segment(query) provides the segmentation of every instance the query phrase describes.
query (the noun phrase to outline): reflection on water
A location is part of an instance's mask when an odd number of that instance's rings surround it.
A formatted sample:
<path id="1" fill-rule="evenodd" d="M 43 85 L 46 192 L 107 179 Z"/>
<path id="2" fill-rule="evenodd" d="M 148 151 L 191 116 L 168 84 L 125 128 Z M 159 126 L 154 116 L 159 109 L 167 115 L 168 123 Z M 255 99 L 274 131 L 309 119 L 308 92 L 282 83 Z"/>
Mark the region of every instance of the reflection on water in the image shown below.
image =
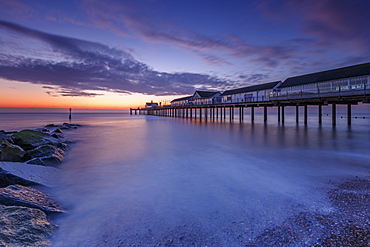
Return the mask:
<path id="1" fill-rule="evenodd" d="M 347 126 L 313 125 L 291 124 L 235 123 L 192 120 L 147 116 L 91 117 L 80 118 L 80 122 L 89 125 L 67 134 L 69 138 L 78 141 L 69 153 L 62 167 L 63 175 L 54 194 L 68 208 L 70 213 L 55 220 L 61 227 L 53 240 L 54 246 L 129 246 L 136 244 L 140 246 L 172 244 L 185 245 L 238 246 L 267 227 L 278 223 L 287 217 L 302 210 L 329 212 L 331 208 L 324 191 L 330 186 L 329 181 L 349 176 L 360 176 L 369 172 L 370 146 L 368 125 Z"/>
<path id="2" fill-rule="evenodd" d="M 148 246 L 164 245 L 187 246 L 194 244 L 200 246 L 240 246 L 265 228 L 279 223 L 287 217 L 303 210 L 324 212 L 330 212 L 331 208 L 325 192 L 331 186 L 331 182 L 350 176 L 365 176 L 369 174 L 370 127 L 369 119 L 355 119 L 351 127 L 346 126 L 346 119 L 338 119 L 335 129 L 330 124 L 330 115 L 323 119 L 323 125 L 318 125 L 316 116 L 310 116 L 307 125 L 295 123 L 295 116 L 287 114 L 285 124 L 277 123 L 277 116 L 271 113 L 266 124 L 262 123 L 262 115 L 256 110 L 256 122 L 252 124 L 246 114 L 244 123 L 227 121 L 197 120 L 148 116 L 130 116 L 126 114 L 75 114 L 72 122 L 82 124 L 83 128 L 65 133 L 69 139 L 77 141 L 72 147 L 61 167 L 62 173 L 58 186 L 52 193 L 69 209 L 69 213 L 54 220 L 60 227 L 52 241 L 54 246 Z M 0 114 L 0 129 L 11 130 L 40 127 L 49 123 L 60 123 L 68 121 L 66 114 Z"/>

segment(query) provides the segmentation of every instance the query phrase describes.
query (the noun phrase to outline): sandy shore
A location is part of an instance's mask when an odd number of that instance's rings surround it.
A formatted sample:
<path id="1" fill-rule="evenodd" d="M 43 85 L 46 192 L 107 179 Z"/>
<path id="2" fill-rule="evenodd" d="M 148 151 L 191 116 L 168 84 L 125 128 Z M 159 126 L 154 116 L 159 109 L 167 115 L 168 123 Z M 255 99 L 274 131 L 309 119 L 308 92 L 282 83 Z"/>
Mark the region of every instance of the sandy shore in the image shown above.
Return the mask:
<path id="1" fill-rule="evenodd" d="M 364 178 L 355 177 L 336 185 L 336 188 L 329 191 L 328 196 L 333 206 L 333 210 L 324 215 L 306 212 L 302 212 L 289 218 L 279 225 L 273 228 L 265 229 L 264 232 L 245 245 L 250 247 L 269 246 L 350 246 L 363 247 L 370 246 L 370 177 Z"/>

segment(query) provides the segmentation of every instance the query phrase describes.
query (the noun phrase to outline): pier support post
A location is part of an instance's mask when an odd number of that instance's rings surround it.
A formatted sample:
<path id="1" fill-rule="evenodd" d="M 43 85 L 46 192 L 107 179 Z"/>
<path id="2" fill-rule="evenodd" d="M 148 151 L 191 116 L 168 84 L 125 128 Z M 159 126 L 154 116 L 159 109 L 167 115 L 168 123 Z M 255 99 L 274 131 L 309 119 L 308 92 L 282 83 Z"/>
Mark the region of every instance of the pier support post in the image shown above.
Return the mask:
<path id="1" fill-rule="evenodd" d="M 283 124 L 285 120 L 285 111 L 284 113 L 285 109 L 285 106 L 283 105 L 281 109 L 282 110 L 281 113 L 281 118 Z"/>
<path id="2" fill-rule="evenodd" d="M 239 122 L 242 122 L 242 107 L 240 107 L 239 110 Z"/>
<path id="3" fill-rule="evenodd" d="M 308 118 L 308 109 L 307 105 L 304 105 L 304 124 L 307 124 Z"/>
<path id="4" fill-rule="evenodd" d="M 226 107 L 224 107 L 224 120 L 226 120 Z"/>
<path id="5" fill-rule="evenodd" d="M 216 119 L 218 120 L 219 111 L 219 107 L 217 107 L 216 110 Z"/>
<path id="6" fill-rule="evenodd" d="M 254 106 L 251 106 L 251 122 L 254 122 Z"/>
<path id="7" fill-rule="evenodd" d="M 300 106 L 296 105 L 296 123 L 300 122 L 299 121 L 299 107 Z"/>
<path id="8" fill-rule="evenodd" d="M 322 124 L 322 105 L 320 104 L 317 106 L 319 107 L 318 112 L 318 123 L 321 124 Z"/>
<path id="9" fill-rule="evenodd" d="M 281 116 L 280 118 L 281 111 L 280 110 L 280 106 L 278 106 L 278 122 L 280 122 Z"/>
<path id="10" fill-rule="evenodd" d="M 335 126 L 336 124 L 336 104 L 333 103 L 332 106 L 332 125 Z"/>
<path id="11" fill-rule="evenodd" d="M 351 104 L 348 104 L 347 107 L 347 124 L 350 125 L 351 125 Z"/>
<path id="12" fill-rule="evenodd" d="M 264 106 L 264 121 L 266 124 L 267 120 L 267 106 Z"/>

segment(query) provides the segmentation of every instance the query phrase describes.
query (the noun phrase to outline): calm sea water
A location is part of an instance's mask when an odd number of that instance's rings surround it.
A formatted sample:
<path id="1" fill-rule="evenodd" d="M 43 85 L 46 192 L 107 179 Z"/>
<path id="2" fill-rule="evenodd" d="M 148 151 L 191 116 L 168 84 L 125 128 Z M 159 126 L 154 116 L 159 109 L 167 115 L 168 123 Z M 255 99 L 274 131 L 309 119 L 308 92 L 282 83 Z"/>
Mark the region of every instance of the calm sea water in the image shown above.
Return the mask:
<path id="1" fill-rule="evenodd" d="M 336 128 L 331 127 L 331 116 L 324 116 L 324 125 L 318 125 L 316 115 L 312 115 L 308 124 L 296 124 L 294 116 L 287 114 L 285 125 L 276 123 L 276 115 L 270 114 L 268 124 L 262 124 L 262 115 L 257 115 L 255 124 L 250 124 L 247 115 L 244 123 L 203 121 L 138 115 L 131 116 L 125 112 L 117 114 L 74 114 L 72 123 L 83 124 L 80 129 L 64 132 L 68 139 L 75 141 L 61 166 L 61 174 L 57 187 L 50 191 L 68 210 L 67 214 L 53 220 L 60 226 L 52 240 L 54 246 L 163 246 L 242 246 L 247 241 L 257 235 L 267 227 L 272 227 L 288 217 L 303 211 L 327 213 L 333 210 L 325 192 L 337 181 L 355 176 L 369 176 L 370 166 L 370 116 L 365 114 L 353 119 L 352 127 L 346 126 L 346 119 L 339 116 Z M 36 128 L 51 123 L 62 123 L 68 121 L 66 114 L 45 114 L 0 114 L 0 129 L 17 130 L 24 128 Z"/>

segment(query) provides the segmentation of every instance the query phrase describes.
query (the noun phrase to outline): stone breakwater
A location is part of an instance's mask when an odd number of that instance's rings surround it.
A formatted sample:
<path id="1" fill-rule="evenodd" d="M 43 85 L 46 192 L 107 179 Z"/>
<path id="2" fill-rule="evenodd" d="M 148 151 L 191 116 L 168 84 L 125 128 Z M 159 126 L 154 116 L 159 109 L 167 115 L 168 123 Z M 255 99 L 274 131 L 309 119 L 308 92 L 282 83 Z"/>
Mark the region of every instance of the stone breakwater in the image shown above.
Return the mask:
<path id="1" fill-rule="evenodd" d="M 50 244 L 48 237 L 54 232 L 57 227 L 49 221 L 48 216 L 57 213 L 64 213 L 65 209 L 46 193 L 29 186 L 44 187 L 52 187 L 55 180 L 58 174 L 57 166 L 63 161 L 65 153 L 69 148 L 69 146 L 63 135 L 64 130 L 76 129 L 79 125 L 65 123 L 61 125 L 50 124 L 41 129 L 33 130 L 28 129 L 17 132 L 6 132 L 0 129 L 0 246 L 49 246 Z"/>

